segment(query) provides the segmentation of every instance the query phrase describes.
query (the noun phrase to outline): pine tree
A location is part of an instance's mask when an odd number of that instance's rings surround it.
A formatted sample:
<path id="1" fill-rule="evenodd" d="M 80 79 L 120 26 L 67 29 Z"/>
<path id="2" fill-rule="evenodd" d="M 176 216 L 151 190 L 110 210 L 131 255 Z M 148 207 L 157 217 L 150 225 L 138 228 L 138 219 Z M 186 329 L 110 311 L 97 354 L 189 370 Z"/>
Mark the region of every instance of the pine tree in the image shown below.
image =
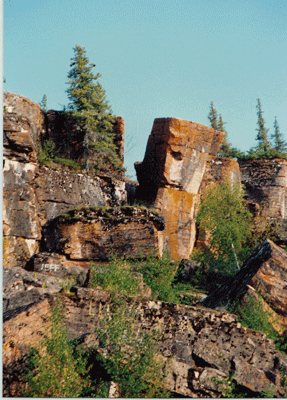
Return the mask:
<path id="1" fill-rule="evenodd" d="M 228 135 L 226 131 L 224 126 L 225 124 L 223 121 L 221 114 L 219 115 L 218 126 L 218 130 L 221 132 L 225 133 L 225 136 L 221 146 L 218 152 L 218 156 L 225 157 L 229 157 L 232 147 L 231 149 L 231 144 L 228 139 Z"/>
<path id="2" fill-rule="evenodd" d="M 219 131 L 225 133 L 225 136 L 221 146 L 217 154 L 218 156 L 223 157 L 231 158 L 240 157 L 242 154 L 239 150 L 233 147 L 229 141 L 228 136 L 228 134 L 225 129 L 224 125 L 226 124 L 223 120 L 221 114 L 218 116 L 216 108 L 214 106 L 214 102 L 211 102 L 210 111 L 208 117 L 211 123 L 211 125 L 214 129 Z"/>
<path id="3" fill-rule="evenodd" d="M 46 94 L 44 94 L 42 99 L 40 103 L 39 103 L 42 108 L 44 112 L 47 112 L 47 98 Z"/>
<path id="4" fill-rule="evenodd" d="M 283 139 L 283 135 L 280 131 L 277 119 L 275 116 L 274 125 L 274 134 L 270 136 L 273 140 L 274 138 L 274 145 L 273 147 L 276 152 L 283 153 L 287 152 L 287 144 L 285 140 Z"/>
<path id="5" fill-rule="evenodd" d="M 257 112 L 258 118 L 257 125 L 258 123 L 257 135 L 256 140 L 260 141 L 259 142 L 258 150 L 262 150 L 264 154 L 267 154 L 271 147 L 271 146 L 268 139 L 268 131 L 270 130 L 265 127 L 265 121 L 262 115 L 263 113 L 261 106 L 261 102 L 259 98 L 257 100 L 257 105 L 256 107 L 258 111 Z"/>
<path id="6" fill-rule="evenodd" d="M 211 127 L 214 128 L 215 130 L 219 130 L 218 127 L 218 116 L 216 108 L 214 107 L 214 103 L 215 102 L 211 101 L 210 109 L 208 117 L 209 121 L 210 119 Z"/>
<path id="7" fill-rule="evenodd" d="M 89 171 L 89 156 L 92 150 L 97 152 L 97 163 L 94 167 L 99 170 L 115 168 L 121 169 L 120 164 L 121 163 L 116 151 L 116 147 L 113 142 L 114 138 L 114 134 L 112 130 L 114 119 L 112 115 L 111 108 L 108 103 L 105 91 L 98 80 L 101 76 L 99 73 L 95 75 L 92 71 L 95 65 L 89 63 L 89 59 L 86 55 L 86 51 L 84 47 L 76 45 L 73 50 L 75 54 L 70 63 L 71 70 L 68 74 L 68 81 L 69 87 L 66 91 L 70 102 L 67 109 L 77 122 L 76 125 L 77 130 L 85 133 L 84 141 L 85 161 L 85 167 Z"/>

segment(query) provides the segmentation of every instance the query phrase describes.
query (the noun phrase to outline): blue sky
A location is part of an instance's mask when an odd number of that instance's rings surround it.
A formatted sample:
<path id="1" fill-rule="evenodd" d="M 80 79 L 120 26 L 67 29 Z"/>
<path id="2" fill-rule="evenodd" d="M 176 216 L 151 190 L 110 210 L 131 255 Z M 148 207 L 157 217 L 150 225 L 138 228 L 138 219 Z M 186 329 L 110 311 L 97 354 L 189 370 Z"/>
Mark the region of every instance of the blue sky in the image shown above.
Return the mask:
<path id="1" fill-rule="evenodd" d="M 126 142 L 125 165 L 129 176 L 135 178 L 133 163 L 142 160 L 154 119 L 160 117 L 176 117 L 209 125 L 208 116 L 210 102 L 214 101 L 218 112 L 226 123 L 226 130 L 233 145 L 245 151 L 256 144 L 256 100 L 260 97 L 267 127 L 272 134 L 275 115 L 287 141 L 287 1 L 273 0 L 84 0 L 4 0 L 4 90 L 25 96 L 38 103 L 46 93 L 48 109 L 61 109 L 68 104 L 66 83 L 74 46 L 78 44 L 86 49 L 90 62 L 96 64 L 94 73 L 101 72 L 100 82 L 106 91 L 106 95 L 114 114 L 122 116 L 125 120 Z"/>

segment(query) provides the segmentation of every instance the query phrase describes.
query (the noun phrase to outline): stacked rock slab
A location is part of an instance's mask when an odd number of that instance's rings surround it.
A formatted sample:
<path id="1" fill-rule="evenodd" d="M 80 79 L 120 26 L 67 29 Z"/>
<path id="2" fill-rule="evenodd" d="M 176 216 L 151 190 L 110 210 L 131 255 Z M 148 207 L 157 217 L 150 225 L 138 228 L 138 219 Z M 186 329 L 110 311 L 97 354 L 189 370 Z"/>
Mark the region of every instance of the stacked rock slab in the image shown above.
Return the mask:
<path id="1" fill-rule="evenodd" d="M 208 155 L 215 155 L 219 149 L 224 137 L 224 133 L 216 131 L 212 128 L 194 122 L 173 118 L 160 118 L 155 120 L 148 141 L 145 156 L 142 163 L 135 163 L 135 167 L 139 184 L 137 192 L 137 198 L 153 205 L 155 209 L 163 215 L 165 220 L 165 230 L 160 233 L 160 253 L 167 249 L 173 258 L 189 258 L 195 241 L 195 228 L 194 211 L 201 182 L 205 171 Z"/>
<path id="2" fill-rule="evenodd" d="M 9 267 L 24 267 L 25 263 L 35 254 L 39 252 L 42 226 L 52 219 L 76 207 L 88 206 L 97 207 L 107 206 L 112 207 L 127 204 L 127 190 L 128 184 L 123 180 L 114 179 L 104 176 L 92 176 L 83 172 L 72 171 L 67 167 L 66 171 L 58 163 L 48 167 L 39 163 L 38 155 L 44 140 L 56 138 L 61 136 L 63 126 L 58 124 L 61 113 L 57 112 L 50 112 L 48 118 L 39 105 L 24 97 L 4 91 L 3 101 L 4 109 L 4 131 L 3 142 L 4 146 L 3 157 L 4 164 L 3 173 L 3 229 L 4 233 L 3 250 L 3 265 Z M 117 118 L 115 126 L 115 134 L 120 147 L 120 156 L 123 152 L 124 123 L 121 118 Z M 53 121 L 52 115 L 57 116 Z M 58 151 L 61 146 L 57 146 Z"/>
<path id="3" fill-rule="evenodd" d="M 223 307 L 233 303 L 243 297 L 247 291 L 248 287 L 247 285 L 251 285 L 255 288 L 277 313 L 285 317 L 287 316 L 287 294 L 286 290 L 287 284 L 287 252 L 267 239 L 256 248 L 237 274 L 228 280 L 222 285 L 209 294 L 201 303 L 204 307 L 214 308 Z"/>
<path id="4" fill-rule="evenodd" d="M 272 160 L 256 160 L 240 161 L 240 167 L 242 182 L 245 186 L 249 202 L 254 204 L 256 208 L 260 210 L 261 216 L 264 216 L 269 219 L 283 219 L 287 218 L 287 160 L 279 159 L 274 159 Z"/>

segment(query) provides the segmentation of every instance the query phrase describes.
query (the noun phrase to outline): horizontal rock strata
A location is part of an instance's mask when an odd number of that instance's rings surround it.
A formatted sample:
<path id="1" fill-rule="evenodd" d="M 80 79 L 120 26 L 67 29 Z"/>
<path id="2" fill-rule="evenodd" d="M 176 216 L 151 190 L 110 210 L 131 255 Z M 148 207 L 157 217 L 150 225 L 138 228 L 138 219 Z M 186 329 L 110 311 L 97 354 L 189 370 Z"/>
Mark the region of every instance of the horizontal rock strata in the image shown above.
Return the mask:
<path id="1" fill-rule="evenodd" d="M 107 260 L 111 254 L 124 255 L 131 257 L 140 258 L 145 257 L 150 254 L 157 254 L 159 246 L 157 232 L 164 230 L 164 221 L 162 217 L 145 209 L 133 207 L 121 207 L 117 208 L 106 209 L 98 208 L 85 208 L 72 210 L 67 214 L 49 221 L 43 228 L 42 249 L 47 252 L 53 252 L 65 255 L 72 260 Z"/>

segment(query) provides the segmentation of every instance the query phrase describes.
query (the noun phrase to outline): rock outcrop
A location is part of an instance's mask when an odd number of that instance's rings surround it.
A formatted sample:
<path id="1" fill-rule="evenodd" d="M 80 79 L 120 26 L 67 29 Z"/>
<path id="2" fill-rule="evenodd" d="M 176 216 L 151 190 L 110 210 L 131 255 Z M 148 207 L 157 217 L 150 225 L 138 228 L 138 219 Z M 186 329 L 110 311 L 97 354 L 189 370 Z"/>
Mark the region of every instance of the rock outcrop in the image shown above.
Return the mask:
<path id="1" fill-rule="evenodd" d="M 233 374 L 233 380 L 243 393 L 247 393 L 248 397 L 259 397 L 264 390 L 271 389 L 275 396 L 280 397 L 285 393 L 281 383 L 281 368 L 287 369 L 287 359 L 275 349 L 273 342 L 265 337 L 265 334 L 242 327 L 236 316 L 218 311 L 208 310 L 198 307 L 192 307 L 134 298 L 130 298 L 126 301 L 137 310 L 136 326 L 141 330 L 157 329 L 163 337 L 160 343 L 160 354 L 163 360 L 169 362 L 169 372 L 166 382 L 167 388 L 178 394 L 189 397 L 218 397 L 224 385 L 223 381 Z M 3 349 L 4 395 L 14 395 L 17 391 L 15 374 L 21 370 L 20 363 L 27 351 L 29 345 L 36 345 L 45 329 L 49 316 L 49 309 L 53 297 L 49 296 L 40 299 L 35 303 L 18 311 L 8 311 L 4 314 L 3 337 Z M 104 317 L 111 299 L 109 292 L 82 288 L 74 288 L 74 296 L 61 296 L 65 309 L 65 321 L 70 338 L 83 337 L 90 346 L 96 346 L 96 342 L 92 340 L 95 324 Z M 91 340 L 87 340 L 90 333 Z"/>
<path id="2" fill-rule="evenodd" d="M 59 156 L 69 158 L 80 163 L 83 151 L 81 135 L 74 136 L 74 121 L 62 112 L 52 111 L 44 113 L 39 105 L 20 96 L 4 92 L 4 176 L 3 221 L 4 234 L 3 305 L 4 310 L 3 343 L 4 396 L 16 396 L 21 382 L 22 362 L 30 345 L 37 345 L 49 323 L 51 303 L 61 291 L 65 310 L 65 320 L 71 338 L 88 338 L 87 343 L 97 346 L 92 339 L 95 325 L 101 313 L 105 314 L 112 299 L 109 292 L 87 288 L 91 277 L 90 260 L 101 260 L 103 265 L 112 252 L 138 258 L 168 250 L 175 259 L 188 258 L 194 245 L 196 233 L 195 223 L 196 209 L 201 194 L 212 181 L 222 182 L 226 176 L 235 181 L 241 180 L 238 163 L 234 160 L 215 157 L 225 134 L 199 124 L 172 118 L 155 119 L 143 163 L 135 163 L 139 185 L 122 176 L 94 176 L 52 163 L 49 167 L 39 164 L 39 153 L 46 139 L 55 143 Z M 219 397 L 223 383 L 231 374 L 238 388 L 252 397 L 271 387 L 277 397 L 282 396 L 280 364 L 287 374 L 287 360 L 274 348 L 274 343 L 263 334 L 242 327 L 235 316 L 217 310 L 151 301 L 146 298 L 128 298 L 127 303 L 136 305 L 138 330 L 156 328 L 161 332 L 160 355 L 169 363 L 168 388 L 178 394 L 191 397 Z M 243 298 L 251 284 L 261 294 L 283 319 L 287 317 L 287 296 L 286 253 L 271 242 L 267 241 L 259 246 L 236 276 L 204 300 L 202 304 L 211 308 L 224 307 L 228 301 Z M 286 160 L 241 163 L 241 178 L 246 187 L 250 205 L 262 215 L 266 211 L 268 218 L 283 224 L 286 213 Z M 118 116 L 114 126 L 115 140 L 119 156 L 123 161 L 124 121 Z M 136 199 L 150 203 L 156 211 L 126 205 Z M 140 295 L 148 297 L 150 293 L 143 283 Z M 253 172 L 252 168 L 261 168 L 264 173 Z"/>
<path id="3" fill-rule="evenodd" d="M 246 189 L 247 195 L 249 202 L 254 204 L 254 206 L 260 209 L 261 216 L 270 219 L 283 219 L 287 218 L 287 160 L 278 159 L 266 160 L 256 160 L 240 161 L 240 165 L 241 179 Z"/>
<path id="4" fill-rule="evenodd" d="M 128 191 L 134 191 L 132 186 L 124 181 L 105 176 L 92 176 L 83 172 L 79 173 L 67 169 L 65 170 L 56 164 L 51 168 L 39 165 L 38 156 L 42 142 L 46 139 L 48 132 L 52 138 L 61 137 L 58 131 L 53 131 L 52 126 L 56 129 L 59 125 L 50 123 L 47 128 L 47 118 L 39 105 L 24 97 L 4 92 L 4 134 L 3 205 L 4 252 L 3 262 L 4 266 L 14 267 L 12 266 L 22 267 L 34 254 L 38 253 L 42 226 L 48 221 L 76 207 L 89 206 L 94 207 L 103 206 L 113 207 L 127 204 Z M 116 130 L 121 154 L 123 153 L 123 145 L 124 125 L 121 118 L 117 118 Z"/>
<path id="5" fill-rule="evenodd" d="M 72 260 L 84 261 L 91 260 L 108 260 L 112 253 L 119 255 L 125 255 L 132 258 L 141 258 L 148 255 L 155 255 L 158 251 L 158 232 L 164 230 L 164 221 L 162 217 L 145 209 L 127 206 L 116 208 L 80 208 L 73 210 L 66 214 L 51 220 L 43 227 L 42 248 L 46 252 L 62 254 Z"/>
<path id="6" fill-rule="evenodd" d="M 142 163 L 135 163 L 139 186 L 137 192 L 138 198 L 154 205 L 155 209 L 164 216 L 166 224 L 161 240 L 163 248 L 169 251 L 173 258 L 189 258 L 195 241 L 195 226 L 194 211 L 200 186 L 205 170 L 208 155 L 216 155 L 225 135 L 213 129 L 193 122 L 172 118 L 155 119 L 151 133 L 149 137 L 145 155 Z"/>
<path id="7" fill-rule="evenodd" d="M 266 240 L 255 249 L 248 260 L 244 264 L 238 273 L 232 278 L 228 279 L 226 283 L 222 285 L 217 289 L 210 293 L 208 297 L 201 302 L 202 306 L 213 308 L 223 307 L 240 299 L 244 296 L 248 289 L 247 285 L 254 287 L 279 315 L 287 316 L 287 252 L 277 246 L 270 240 Z"/>

